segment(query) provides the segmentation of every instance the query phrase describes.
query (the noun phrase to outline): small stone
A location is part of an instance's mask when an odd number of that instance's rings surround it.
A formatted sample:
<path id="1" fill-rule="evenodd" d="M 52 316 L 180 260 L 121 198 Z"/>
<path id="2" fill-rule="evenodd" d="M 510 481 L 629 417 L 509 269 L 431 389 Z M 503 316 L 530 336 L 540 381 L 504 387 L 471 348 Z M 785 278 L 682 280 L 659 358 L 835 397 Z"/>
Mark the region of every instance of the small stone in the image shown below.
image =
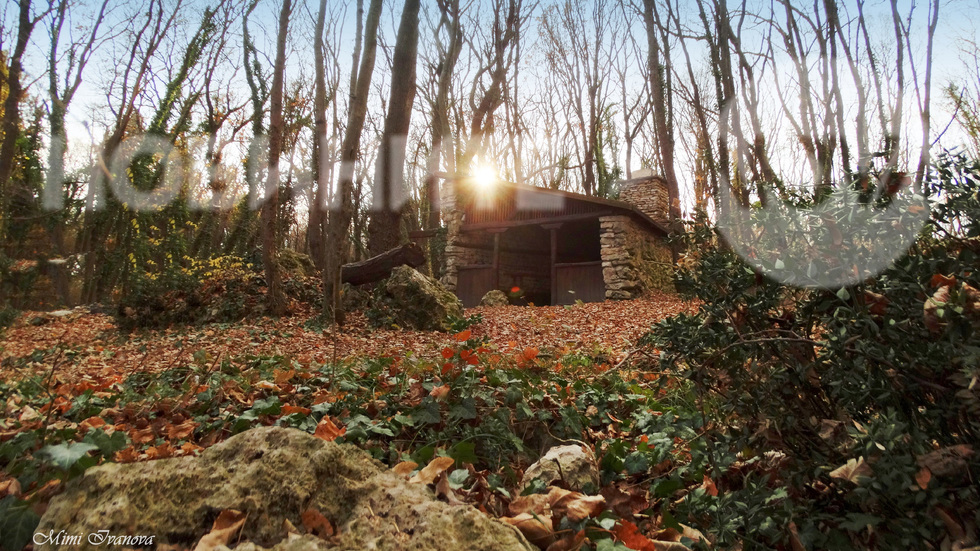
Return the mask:
<path id="1" fill-rule="evenodd" d="M 561 486 L 573 491 L 582 491 L 591 485 L 593 490 L 598 490 L 599 478 L 598 466 L 592 451 L 582 444 L 555 446 L 527 469 L 521 483 L 522 488 L 527 487 L 534 480 L 539 480 L 547 486 L 552 485 Z"/>
<path id="2" fill-rule="evenodd" d="M 503 291 L 494 289 L 488 292 L 481 298 L 481 306 L 497 307 L 510 305 L 507 296 Z"/>

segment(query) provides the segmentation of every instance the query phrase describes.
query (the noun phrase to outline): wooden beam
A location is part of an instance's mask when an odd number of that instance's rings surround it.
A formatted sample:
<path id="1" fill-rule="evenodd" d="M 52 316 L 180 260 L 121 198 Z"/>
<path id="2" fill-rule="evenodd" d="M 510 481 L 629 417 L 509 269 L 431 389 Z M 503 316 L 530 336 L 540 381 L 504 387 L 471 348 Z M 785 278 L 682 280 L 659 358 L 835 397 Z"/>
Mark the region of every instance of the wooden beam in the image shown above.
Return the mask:
<path id="1" fill-rule="evenodd" d="M 485 222 L 480 222 L 462 225 L 460 229 L 460 233 L 468 233 L 493 229 L 502 229 L 516 227 L 533 225 L 558 224 L 586 220 L 614 214 L 613 211 L 601 211 L 599 212 L 538 218 L 523 220 L 516 220 Z"/>
<path id="2" fill-rule="evenodd" d="M 408 237 L 412 239 L 425 239 L 434 237 L 438 235 L 441 229 L 426 229 L 424 230 L 414 230 L 408 232 Z"/>

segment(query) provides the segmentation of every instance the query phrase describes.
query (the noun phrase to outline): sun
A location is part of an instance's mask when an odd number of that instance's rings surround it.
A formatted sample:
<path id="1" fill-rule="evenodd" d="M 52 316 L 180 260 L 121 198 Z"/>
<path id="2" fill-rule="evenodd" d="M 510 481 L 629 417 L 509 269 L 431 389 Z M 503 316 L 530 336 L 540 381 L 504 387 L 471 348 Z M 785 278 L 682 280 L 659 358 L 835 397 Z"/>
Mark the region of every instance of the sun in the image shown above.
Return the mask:
<path id="1" fill-rule="evenodd" d="M 476 161 L 471 168 L 471 178 L 475 186 L 485 191 L 493 189 L 499 181 L 498 171 L 496 167 L 489 163 L 481 161 Z"/>

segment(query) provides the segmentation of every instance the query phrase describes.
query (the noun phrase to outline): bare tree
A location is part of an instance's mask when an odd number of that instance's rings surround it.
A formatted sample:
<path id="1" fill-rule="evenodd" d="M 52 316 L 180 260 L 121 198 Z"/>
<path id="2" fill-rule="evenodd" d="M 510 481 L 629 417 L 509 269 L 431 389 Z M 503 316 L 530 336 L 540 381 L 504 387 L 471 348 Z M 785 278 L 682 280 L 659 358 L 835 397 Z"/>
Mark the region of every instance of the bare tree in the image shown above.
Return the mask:
<path id="1" fill-rule="evenodd" d="M 350 100 L 348 106 L 348 120 L 342 147 L 342 163 L 340 168 L 338 188 L 328 227 L 328 259 L 323 273 L 324 293 L 324 317 L 339 325 L 343 324 L 345 316 L 340 298 L 341 284 L 340 276 L 341 268 L 346 258 L 347 235 L 353 213 L 352 209 L 355 165 L 358 155 L 361 134 L 366 116 L 367 102 L 376 55 L 378 30 L 382 8 L 383 0 L 372 0 L 365 21 L 361 23 L 363 15 L 363 0 L 358 0 L 357 18 L 358 24 L 351 74 Z"/>
<path id="2" fill-rule="evenodd" d="M 377 255 L 395 247 L 400 243 L 402 206 L 406 193 L 404 186 L 404 174 L 407 139 L 416 90 L 416 63 L 419 27 L 419 0 L 406 0 L 404 3 L 392 60 L 390 93 L 374 178 L 374 213 L 370 218 L 368 229 L 368 247 L 371 255 Z"/>
<path id="3" fill-rule="evenodd" d="M 292 7 L 292 0 L 283 0 L 279 18 L 276 53 L 270 97 L 269 151 L 266 191 L 261 213 L 262 221 L 262 257 L 266 280 L 268 311 L 272 316 L 279 316 L 286 312 L 285 296 L 282 290 L 277 255 L 278 244 L 276 235 L 280 180 L 280 158 L 283 147 L 283 93 L 285 73 L 286 44 Z"/>
<path id="4" fill-rule="evenodd" d="M 680 218 L 679 188 L 674 164 L 675 160 L 674 155 L 672 73 L 670 50 L 666 29 L 661 20 L 654 0 L 643 0 L 643 14 L 648 40 L 648 66 L 650 83 L 652 110 L 656 132 L 659 160 L 668 191 L 669 211 L 670 217 L 675 220 Z"/>

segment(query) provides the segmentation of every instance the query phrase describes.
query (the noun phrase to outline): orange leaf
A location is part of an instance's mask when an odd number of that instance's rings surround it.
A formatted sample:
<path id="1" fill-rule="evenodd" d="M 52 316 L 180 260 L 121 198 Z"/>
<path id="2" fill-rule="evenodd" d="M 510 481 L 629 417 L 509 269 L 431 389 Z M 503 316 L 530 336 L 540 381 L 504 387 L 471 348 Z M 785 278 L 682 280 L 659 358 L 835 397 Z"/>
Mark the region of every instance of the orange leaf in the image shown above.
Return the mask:
<path id="1" fill-rule="evenodd" d="M 441 374 L 445 375 L 446 373 L 450 372 L 453 368 L 454 367 L 452 363 L 446 362 L 448 363 L 443 364 L 441 371 Z"/>
<path id="2" fill-rule="evenodd" d="M 443 358 L 448 359 L 452 358 L 454 355 L 454 351 L 450 348 L 447 347 L 442 350 L 442 354 Z"/>
<path id="3" fill-rule="evenodd" d="M 708 494 L 717 498 L 718 490 L 714 482 L 705 474 L 703 477 L 703 482 L 701 487 L 705 489 Z"/>
<path id="4" fill-rule="evenodd" d="M 639 551 L 657 551 L 657 547 L 655 543 L 640 533 L 636 525 L 626 520 L 620 520 L 618 524 L 614 527 L 613 532 L 620 541 L 628 548 Z"/>
<path id="5" fill-rule="evenodd" d="M 333 422 L 329 416 L 324 416 L 318 424 L 313 435 L 316 437 L 328 441 L 334 441 L 337 437 L 342 436 L 346 433 L 346 428 L 340 428 Z"/>
<path id="6" fill-rule="evenodd" d="M 134 447 L 131 446 L 119 451 L 114 454 L 114 461 L 121 463 L 129 463 L 137 461 L 139 454 Z"/>
<path id="7" fill-rule="evenodd" d="M 301 522 L 308 531 L 323 539 L 329 538 L 336 532 L 329 519 L 316 510 L 311 508 L 301 513 Z"/>
<path id="8" fill-rule="evenodd" d="M 98 416 L 93 416 L 87 419 L 86 419 L 79 424 L 79 428 L 85 430 L 97 428 L 102 427 L 107 424 L 105 420 Z"/>
<path id="9" fill-rule="evenodd" d="M 314 393 L 313 405 L 318 405 L 325 402 L 330 401 L 332 397 L 328 390 L 322 389 Z"/>
<path id="10" fill-rule="evenodd" d="M 169 442 L 165 442 L 158 446 L 147 448 L 146 453 L 148 458 L 152 460 L 155 459 L 164 459 L 172 456 L 175 450 L 173 447 L 171 447 Z"/>
<path id="11" fill-rule="evenodd" d="M 918 472 L 915 477 L 918 485 L 922 490 L 926 490 L 931 479 L 932 473 L 927 467 L 922 467 Z"/>
<path id="12" fill-rule="evenodd" d="M 418 464 L 412 461 L 403 461 L 391 468 L 392 472 L 401 476 L 406 476 L 414 471 L 418 466 Z"/>
<path id="13" fill-rule="evenodd" d="M 204 449 L 200 446 L 191 442 L 186 442 L 180 446 L 180 450 L 181 450 L 186 454 L 191 454 L 199 450 Z"/>
<path id="14" fill-rule="evenodd" d="M 955 276 L 946 276 L 942 274 L 934 274 L 929 282 L 932 287 L 951 286 L 956 284 L 956 280 Z"/>
<path id="15" fill-rule="evenodd" d="M 308 415 L 311 413 L 311 409 L 309 408 L 287 404 L 283 406 L 282 411 L 283 415 L 288 415 L 296 413 L 300 413 L 304 415 Z"/>
<path id="16" fill-rule="evenodd" d="M 471 337 L 472 331 L 468 329 L 454 335 L 454 339 L 460 342 L 466 341 Z"/>
<path id="17" fill-rule="evenodd" d="M 524 358 L 529 361 L 534 359 L 538 356 L 539 352 L 538 348 L 532 347 L 524 348 L 523 355 Z"/>
<path id="18" fill-rule="evenodd" d="M 435 387 L 430 391 L 429 395 L 433 397 L 436 401 L 440 401 L 444 400 L 447 396 L 450 390 L 448 385 L 440 385 L 442 386 Z"/>
<path id="19" fill-rule="evenodd" d="M 644 444 L 648 443 L 649 439 L 647 435 L 642 435 L 639 439 L 640 442 Z"/>

